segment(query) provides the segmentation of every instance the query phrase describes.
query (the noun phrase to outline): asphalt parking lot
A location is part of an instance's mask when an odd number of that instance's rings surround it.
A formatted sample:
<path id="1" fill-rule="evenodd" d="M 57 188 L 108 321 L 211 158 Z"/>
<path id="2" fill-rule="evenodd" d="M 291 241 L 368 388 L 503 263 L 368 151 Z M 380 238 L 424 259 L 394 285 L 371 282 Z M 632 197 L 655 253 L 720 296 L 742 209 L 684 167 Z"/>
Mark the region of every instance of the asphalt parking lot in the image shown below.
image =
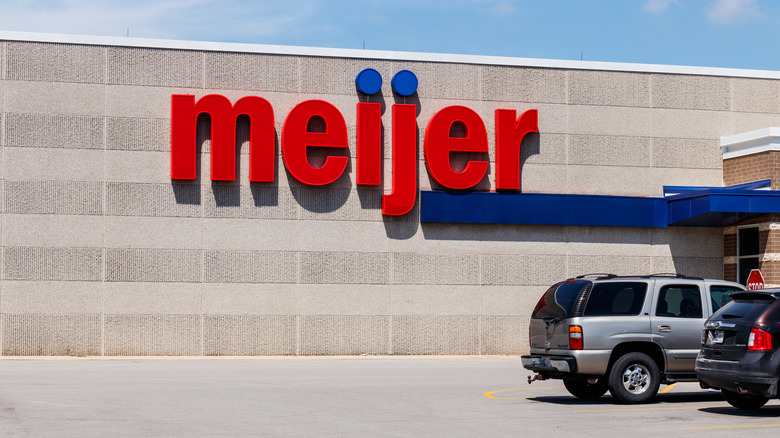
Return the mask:
<path id="1" fill-rule="evenodd" d="M 583 401 L 570 396 L 558 381 L 543 381 L 528 385 L 519 358 L 490 358 L 393 357 L 385 358 L 194 359 L 94 359 L 0 360 L 0 436 L 184 436 L 353 437 L 378 436 L 382 437 L 569 436 L 619 437 L 632 436 L 702 436 L 711 437 L 756 434 L 776 436 L 780 431 L 780 402 L 774 400 L 757 412 L 746 413 L 730 407 L 717 392 L 701 390 L 695 382 L 663 387 L 655 403 L 631 406 L 614 404 L 609 394 L 596 401 Z"/>

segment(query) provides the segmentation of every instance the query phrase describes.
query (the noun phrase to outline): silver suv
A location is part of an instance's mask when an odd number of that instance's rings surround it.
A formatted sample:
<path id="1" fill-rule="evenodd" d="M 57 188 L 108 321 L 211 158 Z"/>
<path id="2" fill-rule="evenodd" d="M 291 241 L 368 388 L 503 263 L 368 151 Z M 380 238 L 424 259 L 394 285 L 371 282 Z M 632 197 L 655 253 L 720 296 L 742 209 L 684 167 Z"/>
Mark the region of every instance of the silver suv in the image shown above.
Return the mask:
<path id="1" fill-rule="evenodd" d="M 656 396 L 661 383 L 667 384 L 683 381 L 696 381 L 695 361 L 700 348 L 703 323 L 715 311 L 730 301 L 732 292 L 745 290 L 741 284 L 726 281 L 688 277 L 677 274 L 658 274 L 646 276 L 620 277 L 610 274 L 589 274 L 555 284 L 544 293 L 533 311 L 529 327 L 530 355 L 521 356 L 524 367 L 538 373 L 527 380 L 562 379 L 565 386 L 572 395 L 583 398 L 598 398 L 608 390 L 616 400 L 626 403 L 644 403 Z"/>

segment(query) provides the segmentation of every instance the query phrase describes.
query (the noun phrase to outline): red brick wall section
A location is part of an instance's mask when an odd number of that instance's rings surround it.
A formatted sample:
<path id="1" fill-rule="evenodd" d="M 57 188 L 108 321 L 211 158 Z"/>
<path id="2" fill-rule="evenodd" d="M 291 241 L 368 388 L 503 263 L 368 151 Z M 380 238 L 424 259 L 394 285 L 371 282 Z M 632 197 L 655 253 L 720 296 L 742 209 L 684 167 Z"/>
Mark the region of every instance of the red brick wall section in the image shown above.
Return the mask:
<path id="1" fill-rule="evenodd" d="M 737 265 L 735 264 L 724 264 L 724 280 L 728 281 L 732 281 L 736 282 L 737 280 Z"/>
<path id="2" fill-rule="evenodd" d="M 724 234 L 724 257 L 733 257 L 737 256 L 737 233 L 731 233 L 729 234 Z"/>
<path id="3" fill-rule="evenodd" d="M 723 161 L 723 179 L 726 186 L 750 182 L 758 180 L 768 179 L 772 179 L 772 189 L 776 190 L 780 189 L 780 152 L 774 151 L 768 151 L 768 152 L 728 159 Z"/>

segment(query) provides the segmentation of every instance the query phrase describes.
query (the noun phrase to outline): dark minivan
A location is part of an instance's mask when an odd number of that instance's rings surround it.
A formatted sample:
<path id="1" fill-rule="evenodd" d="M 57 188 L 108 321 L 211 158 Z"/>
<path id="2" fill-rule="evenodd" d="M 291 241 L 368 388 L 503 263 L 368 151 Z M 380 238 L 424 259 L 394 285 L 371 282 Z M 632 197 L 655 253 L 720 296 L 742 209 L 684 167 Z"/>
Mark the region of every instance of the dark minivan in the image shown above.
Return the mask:
<path id="1" fill-rule="evenodd" d="M 778 351 L 780 344 L 780 289 L 736 292 L 732 295 L 733 301 L 714 314 L 705 322 L 702 338 L 702 347 L 696 362 L 696 372 L 703 388 L 719 389 L 730 404 L 741 409 L 758 409 L 770 399 L 778 397 L 778 378 L 780 374 L 780 355 Z"/>

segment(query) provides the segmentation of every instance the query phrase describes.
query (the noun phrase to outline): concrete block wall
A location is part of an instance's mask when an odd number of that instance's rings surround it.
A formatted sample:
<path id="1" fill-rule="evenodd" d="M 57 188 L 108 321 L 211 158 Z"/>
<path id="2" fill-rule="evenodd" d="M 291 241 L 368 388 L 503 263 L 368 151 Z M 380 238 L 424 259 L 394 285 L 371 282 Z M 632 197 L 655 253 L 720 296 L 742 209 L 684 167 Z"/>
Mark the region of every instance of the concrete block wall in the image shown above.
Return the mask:
<path id="1" fill-rule="evenodd" d="M 424 165 L 422 141 L 429 118 L 446 105 L 465 105 L 480 113 L 486 125 L 493 161 L 494 109 L 538 109 L 540 134 L 524 145 L 521 167 L 523 192 L 660 195 L 663 185 L 722 185 L 719 137 L 780 123 L 780 83 L 775 80 L 610 71 L 227 52 L 0 40 L 2 173 L 0 180 L 1 207 L 0 351 L 5 355 L 196 355 L 519 354 L 527 351 L 527 322 L 534 304 L 551 283 L 588 272 L 627 274 L 675 272 L 712 277 L 723 276 L 723 230 L 703 228 L 665 229 L 435 224 L 420 224 L 418 206 L 403 218 L 381 216 L 382 191 L 389 191 L 391 162 L 390 105 L 405 102 L 418 104 L 420 189 L 435 189 Z M 248 126 L 239 121 L 238 179 L 234 182 L 210 182 L 208 123 L 199 124 L 199 180 L 188 182 L 170 180 L 170 97 L 175 94 L 222 94 L 234 101 L 246 95 L 260 95 L 273 105 L 278 139 L 285 116 L 300 101 L 319 98 L 335 105 L 344 114 L 350 135 L 350 165 L 345 176 L 327 187 L 306 187 L 287 174 L 277 148 L 275 182 L 248 183 Z M 355 89 L 354 75 L 371 66 L 384 76 L 383 90 L 370 100 L 383 102 L 385 188 L 355 187 L 355 104 L 367 98 Z M 411 69 L 419 78 L 418 94 L 406 99 L 393 95 L 389 79 L 400 69 Z M 481 189 L 493 189 L 494 162 Z"/>

